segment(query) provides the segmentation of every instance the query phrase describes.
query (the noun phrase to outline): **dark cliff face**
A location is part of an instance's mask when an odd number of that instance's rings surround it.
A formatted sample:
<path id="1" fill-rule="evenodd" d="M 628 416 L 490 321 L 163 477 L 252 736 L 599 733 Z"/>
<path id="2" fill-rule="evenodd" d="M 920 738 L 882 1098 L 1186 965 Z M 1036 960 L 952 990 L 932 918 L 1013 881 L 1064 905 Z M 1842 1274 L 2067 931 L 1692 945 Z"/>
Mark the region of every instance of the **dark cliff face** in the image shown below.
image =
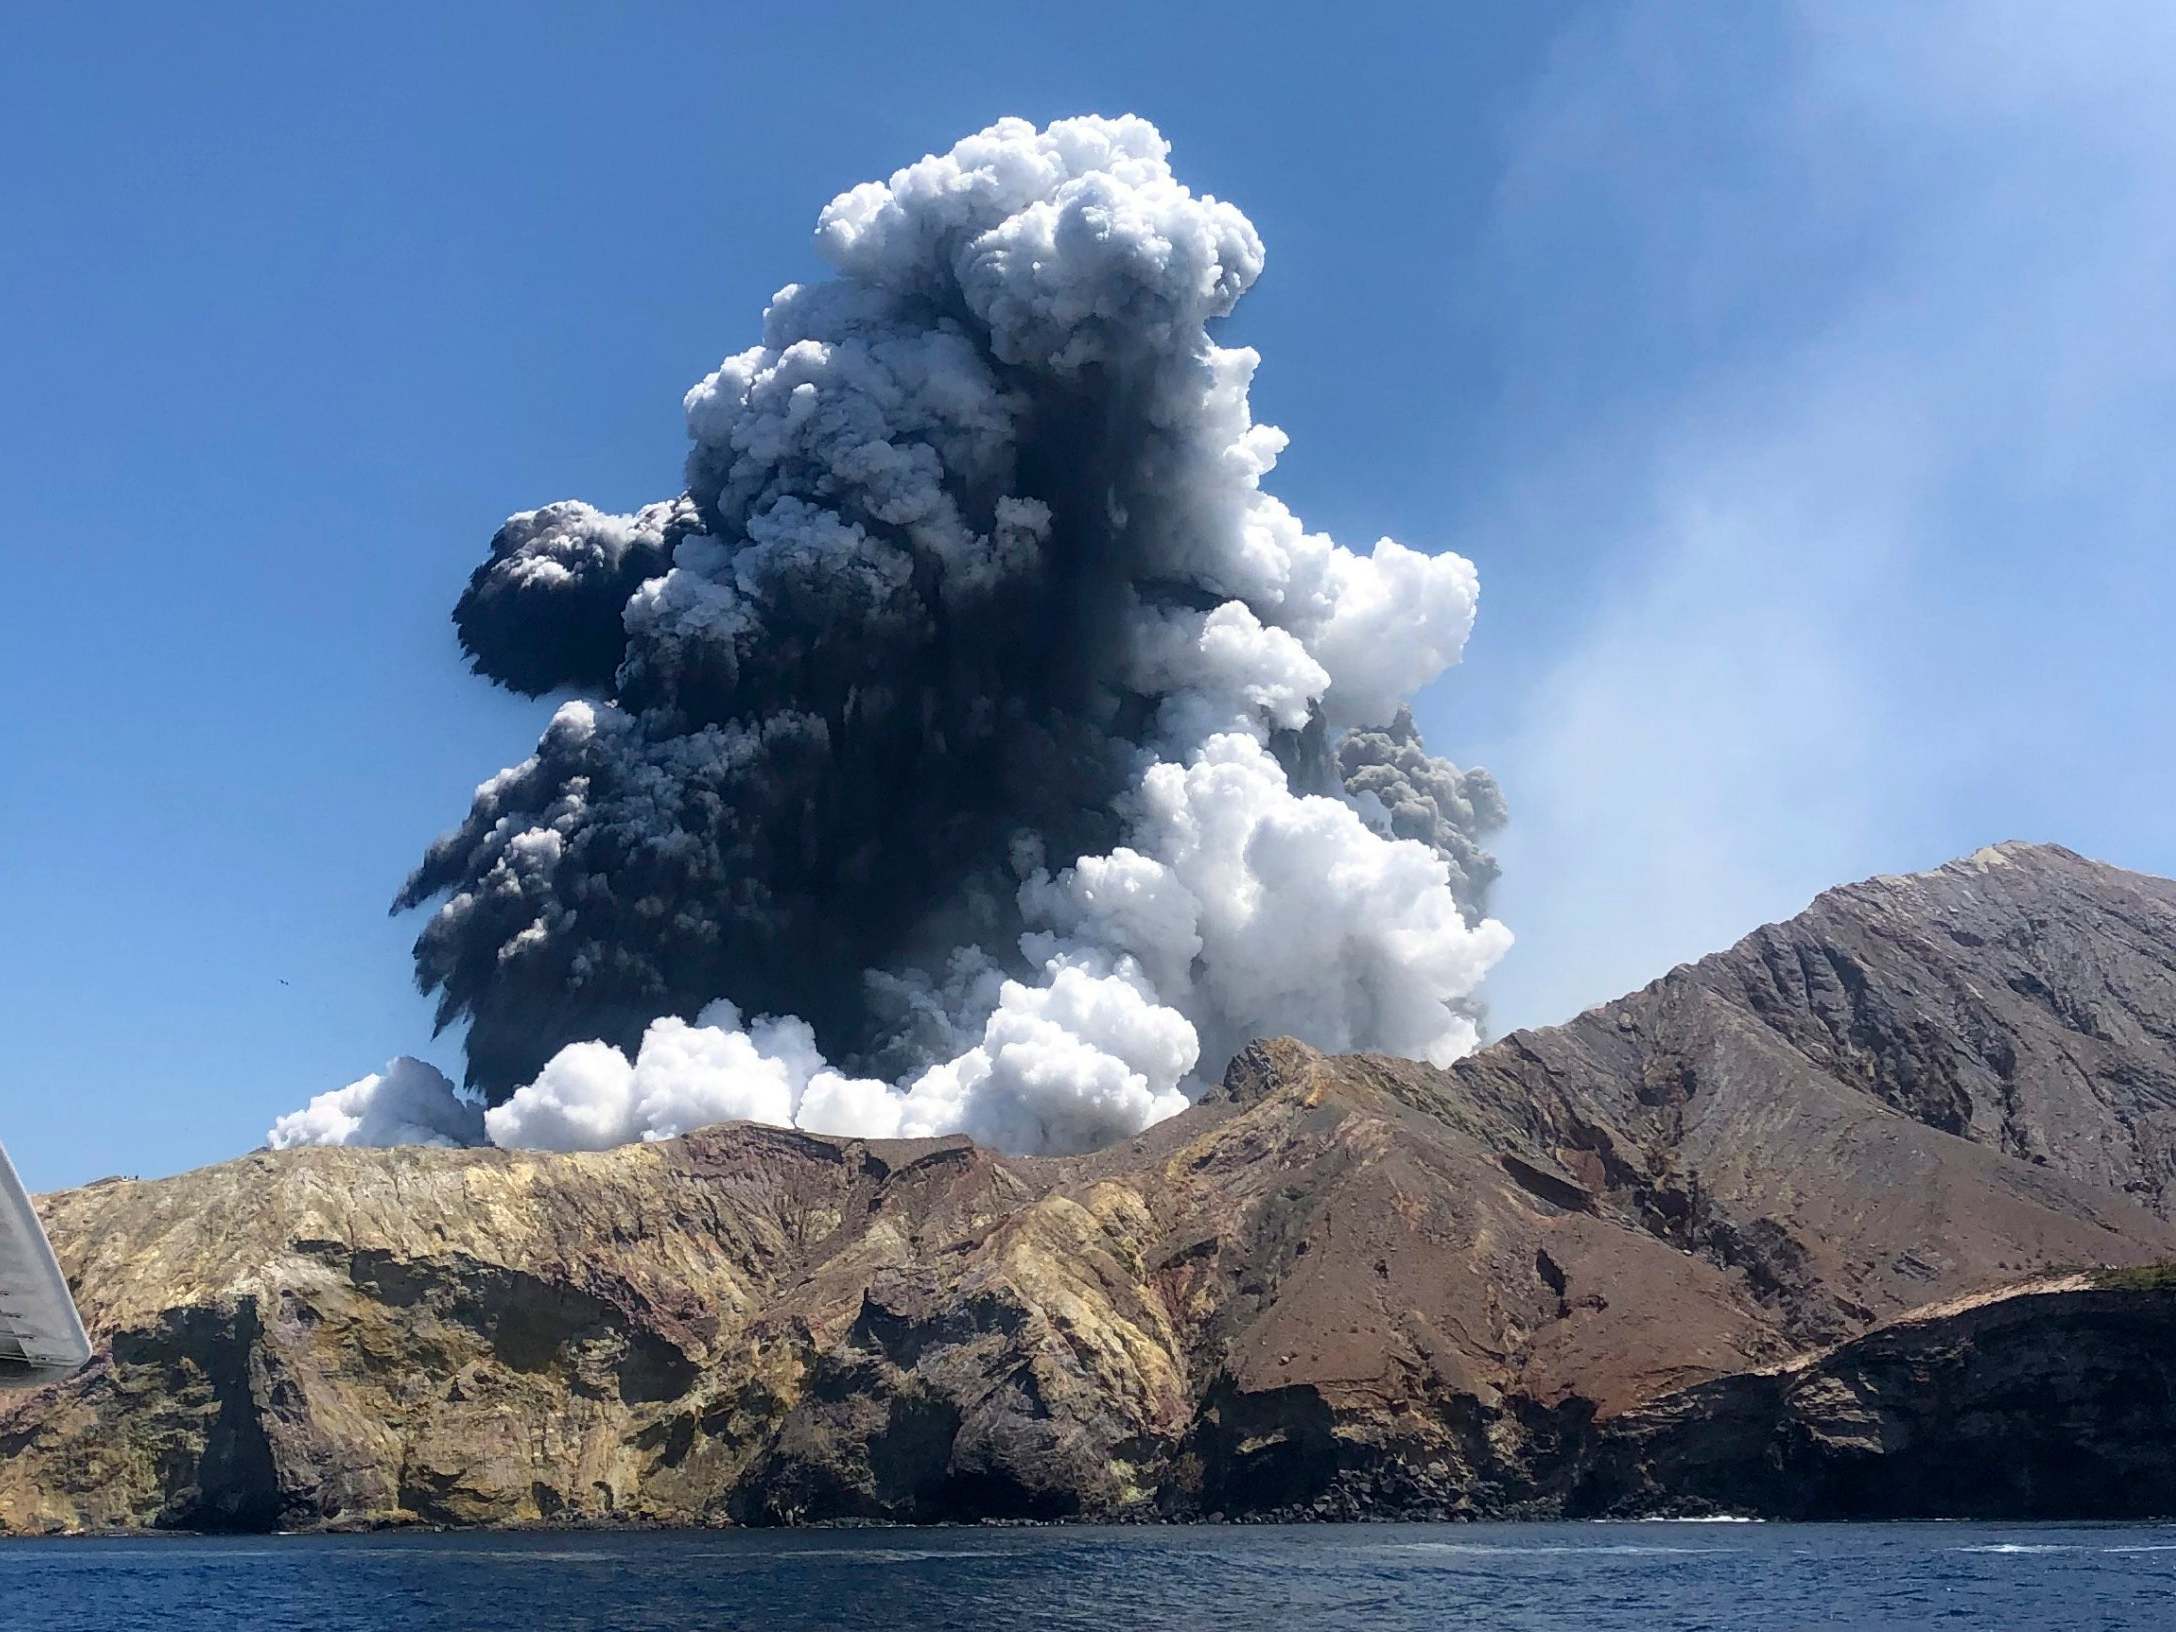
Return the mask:
<path id="1" fill-rule="evenodd" d="M 1723 1378 L 1652 1401 L 1608 1424 L 1566 1500 L 1580 1514 L 1733 1513 L 1777 1518 L 1874 1519 L 1909 1518 L 2110 1519 L 2176 1514 L 2176 1461 L 2169 1434 L 2176 1421 L 2176 1283 L 2125 1284 L 2125 1278 L 2077 1275 L 1910 1317 L 1784 1368 Z"/>
<path id="2" fill-rule="evenodd" d="M 2176 1109 L 2176 885 L 2013 845 L 1926 874 L 1834 890 L 1801 916 L 1560 1028 L 1516 1034 L 1449 1070 L 1268 1042 L 1247 1052 L 1212 1099 L 1122 1147 L 1067 1161 L 1008 1160 L 957 1140 L 863 1143 L 738 1124 L 592 1156 L 404 1150 L 267 1153 L 153 1184 L 107 1184 L 46 1199 L 43 1212 L 101 1353 L 79 1378 L 0 1402 L 0 1528 L 1032 1517 L 1461 1515 L 1692 1506 L 1843 1512 L 1867 1480 L 1810 1458 L 1827 1377 L 1874 1377 L 1905 1313 L 2061 1267 L 2172 1259 L 2170 1117 Z M 1957 1447 L 1893 1481 L 1907 1505 L 1995 1451 L 2008 1420 L 1972 1390 L 1994 1371 L 1974 1358 L 1946 1416 L 1890 1409 L 1912 1444 Z M 2116 1409 L 2099 1391 L 2145 1375 L 2113 1350 L 2064 1384 L 2067 1425 Z M 1972 1340 L 2029 1397 L 2034 1343 Z"/>

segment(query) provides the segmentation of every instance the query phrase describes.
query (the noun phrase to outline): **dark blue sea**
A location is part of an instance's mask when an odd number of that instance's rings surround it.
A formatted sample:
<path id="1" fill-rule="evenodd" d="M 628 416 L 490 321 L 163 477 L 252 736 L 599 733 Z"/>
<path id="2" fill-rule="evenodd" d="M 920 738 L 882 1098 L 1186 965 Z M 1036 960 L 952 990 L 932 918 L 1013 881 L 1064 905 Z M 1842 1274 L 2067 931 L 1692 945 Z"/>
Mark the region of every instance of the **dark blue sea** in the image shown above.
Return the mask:
<path id="1" fill-rule="evenodd" d="M 1527 1525 L 719 1532 L 0 1542 L 0 1625 L 41 1632 L 146 1627 L 212 1632 L 261 1627 L 303 1632 L 716 1629 L 877 1628 L 885 1632 L 1218 1629 L 1546 1629 L 1550 1632 L 1735 1628 L 2176 1629 L 2176 1525 L 2063 1527 L 1962 1525 L 1828 1526 L 1583 1522 Z"/>

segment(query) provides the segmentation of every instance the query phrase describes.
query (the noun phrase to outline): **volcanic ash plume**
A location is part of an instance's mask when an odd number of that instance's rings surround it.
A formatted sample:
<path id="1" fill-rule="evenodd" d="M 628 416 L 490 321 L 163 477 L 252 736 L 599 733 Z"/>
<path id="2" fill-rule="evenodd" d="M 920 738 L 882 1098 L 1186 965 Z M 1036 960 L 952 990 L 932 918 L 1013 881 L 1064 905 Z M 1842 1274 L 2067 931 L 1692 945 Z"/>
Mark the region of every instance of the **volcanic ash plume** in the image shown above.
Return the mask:
<path id="1" fill-rule="evenodd" d="M 1476 1042 L 1474 988 L 1511 939 L 1484 911 L 1494 867 L 1480 843 L 1503 816 L 1493 781 L 1425 755 L 1404 703 L 1459 658 L 1477 606 L 1472 565 L 1383 540 L 1363 555 L 1310 532 L 1260 485 L 1286 441 L 1248 411 L 1256 354 L 1208 338 L 1263 269 L 1261 240 L 1238 209 L 1178 184 L 1157 130 L 1138 118 L 1077 118 L 1040 129 L 1009 119 L 827 206 L 815 236 L 834 277 L 777 293 L 756 346 L 727 359 L 687 395 L 686 492 L 624 516 L 566 500 L 509 519 L 454 613 L 475 670 L 522 693 L 571 690 L 531 757 L 482 784 L 466 820 L 430 848 L 396 905 L 442 900 L 415 946 L 441 1027 L 467 1021 L 467 1079 L 499 1144 L 594 1148 L 736 1116 L 866 1136 L 964 1131 L 1010 1151 L 1083 1150 L 1168 1116 L 1248 1038 L 1270 1032 L 1445 1061 Z"/>

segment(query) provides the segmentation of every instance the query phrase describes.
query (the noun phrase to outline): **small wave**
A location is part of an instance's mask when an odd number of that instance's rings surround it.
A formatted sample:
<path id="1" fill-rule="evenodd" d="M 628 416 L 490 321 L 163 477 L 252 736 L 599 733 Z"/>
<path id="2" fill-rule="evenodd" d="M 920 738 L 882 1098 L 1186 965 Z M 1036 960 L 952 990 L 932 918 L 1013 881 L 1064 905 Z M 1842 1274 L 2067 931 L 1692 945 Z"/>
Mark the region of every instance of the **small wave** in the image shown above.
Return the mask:
<path id="1" fill-rule="evenodd" d="M 585 1548 L 581 1549 L 531 1549 L 451 1550 L 451 1556 L 486 1558 L 496 1561 L 520 1563 L 615 1563 L 635 1556 L 622 1550 L 606 1548 Z"/>
<path id="2" fill-rule="evenodd" d="M 775 1558 L 786 1561 L 811 1558 L 842 1559 L 874 1564 L 916 1563 L 938 1560 L 998 1558 L 1008 1556 L 1004 1551 L 993 1549 L 946 1548 L 919 1549 L 893 1548 L 794 1548 L 778 1552 Z"/>
<path id="3" fill-rule="evenodd" d="M 2077 1550 L 2076 1544 L 2036 1543 L 1995 1543 L 1959 1546 L 1948 1550 L 1961 1553 L 2006 1555 L 2017 1554 L 2047 1554 L 2073 1551 Z"/>
<path id="4" fill-rule="evenodd" d="M 1000 1550 L 973 1548 L 927 1548 L 788 1547 L 769 1552 L 716 1547 L 696 1549 L 675 1549 L 669 1556 L 676 1565 L 698 1560 L 765 1569 L 789 1566 L 799 1560 L 843 1560 L 874 1565 L 885 1565 L 957 1559 L 988 1559 L 1008 1556 Z M 412 1545 L 356 1549 L 357 1553 L 375 1557 L 435 1557 L 455 1562 L 498 1563 L 518 1565 L 557 1564 L 619 1564 L 644 1561 L 652 1556 L 646 1551 L 606 1546 L 561 1549 Z M 270 1553 L 246 1554 L 222 1550 L 219 1558 L 277 1556 Z"/>
<path id="5" fill-rule="evenodd" d="M 83 1557 L 99 1557 L 102 1568 L 126 1570 L 142 1567 L 201 1570 L 221 1566 L 231 1561 L 242 1562 L 288 1556 L 272 1548 L 243 1548 L 217 1544 L 199 1545 L 207 1539 L 200 1537 L 149 1536 L 118 1538 L 91 1538 L 87 1544 L 69 1543 L 73 1547 L 79 1547 Z"/>
<path id="6" fill-rule="evenodd" d="M 1767 1522 L 1759 1517 L 1725 1514 L 1690 1516 L 1659 1516 L 1645 1517 L 1633 1522 L 1659 1524 L 1758 1524 Z"/>
<path id="7" fill-rule="evenodd" d="M 1486 1556 L 1533 1556 L 1556 1555 L 1606 1556 L 1664 1556 L 1701 1554 L 1718 1551 L 1712 1548 L 1627 1544 L 1605 1544 L 1595 1545 L 1478 1543 L 1426 1541 L 1405 1543 L 1386 1543 L 1365 1550 L 1380 1552 L 1411 1553 L 1437 1553 Z"/>
<path id="8" fill-rule="evenodd" d="M 397 1536 L 389 1538 L 391 1545 L 377 1544 L 373 1538 L 357 1538 L 359 1545 L 340 1548 L 340 1557 L 378 1561 L 425 1558 L 443 1559 L 452 1562 L 531 1564 L 545 1563 L 608 1564 L 632 1560 L 639 1555 L 623 1549 L 599 1546 L 576 1549 L 557 1549 L 415 1544 Z M 703 1555 L 679 1554 L 683 1557 Z"/>

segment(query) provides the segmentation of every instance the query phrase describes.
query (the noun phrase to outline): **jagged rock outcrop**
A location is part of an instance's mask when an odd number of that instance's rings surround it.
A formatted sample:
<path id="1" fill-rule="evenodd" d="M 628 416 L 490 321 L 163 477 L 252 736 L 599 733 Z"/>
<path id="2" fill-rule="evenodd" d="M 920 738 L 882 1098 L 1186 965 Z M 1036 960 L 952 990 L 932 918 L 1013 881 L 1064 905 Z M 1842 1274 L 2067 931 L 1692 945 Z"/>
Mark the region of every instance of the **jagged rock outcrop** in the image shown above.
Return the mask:
<path id="1" fill-rule="evenodd" d="M 588 1156 L 407 1149 L 268 1152 L 157 1183 L 109 1182 L 44 1199 L 43 1214 L 101 1352 L 78 1378 L 0 1402 L 0 1529 L 1039 1517 L 1451 1515 L 1733 1503 L 1818 1408 L 1832 1368 L 1875 1364 L 1909 1310 L 2060 1268 L 2176 1259 L 2170 1119 L 2176 1108 L 2176 887 L 2036 847 L 2002 846 L 1932 873 L 1833 890 L 1802 915 L 1558 1029 L 1518 1033 L 1450 1069 L 1266 1042 L 1245 1053 L 1209 1100 L 1121 1147 L 1069 1160 L 1006 1159 L 961 1140 L 861 1142 L 739 1124 Z M 2132 1371 L 2081 1371 L 2069 1420 L 2093 1411 L 2093 1378 Z"/>

